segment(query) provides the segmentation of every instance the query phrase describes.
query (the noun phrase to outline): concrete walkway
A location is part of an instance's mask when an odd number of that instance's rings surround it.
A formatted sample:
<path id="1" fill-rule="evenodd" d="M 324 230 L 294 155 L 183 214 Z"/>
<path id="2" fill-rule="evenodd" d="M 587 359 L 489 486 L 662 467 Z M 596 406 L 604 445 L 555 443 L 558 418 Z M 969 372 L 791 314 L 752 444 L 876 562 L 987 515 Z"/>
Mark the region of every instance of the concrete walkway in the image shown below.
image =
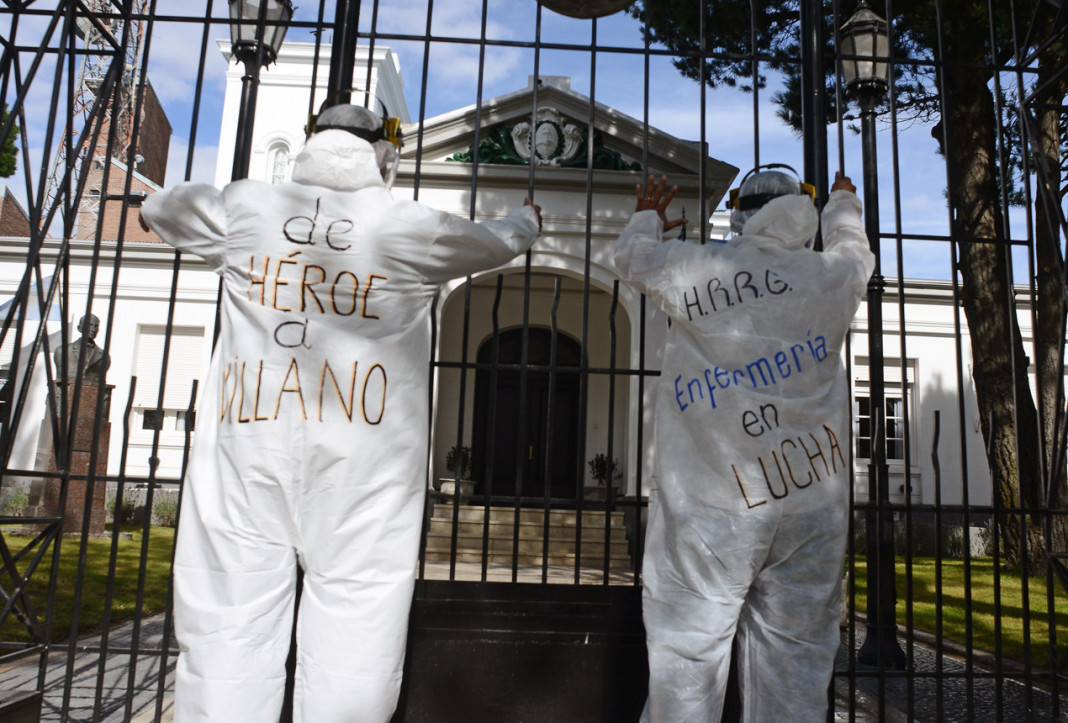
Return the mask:
<path id="1" fill-rule="evenodd" d="M 1068 682 L 1063 688 L 1059 712 L 1055 712 L 1053 695 L 1035 685 L 1028 686 L 1021 673 L 1020 680 L 991 677 L 993 662 L 988 660 L 968 671 L 962 658 L 946 645 L 940 661 L 932 642 L 919 636 L 912 648 L 912 675 L 890 674 L 881 681 L 874 673 L 848 669 L 848 629 L 843 628 L 838 657 L 835 690 L 835 721 L 894 722 L 917 721 L 935 723 L 1003 721 L 1068 721 Z M 133 624 L 120 625 L 109 634 L 109 651 L 101 683 L 100 721 L 110 723 L 124 721 L 129 709 L 133 723 L 151 723 L 156 720 L 156 703 L 159 692 L 160 649 L 163 633 L 163 615 L 145 619 L 140 630 L 141 649 L 154 654 L 140 654 L 132 667 L 129 651 L 132 643 Z M 100 671 L 99 635 L 80 640 L 75 660 L 67 719 L 73 722 L 92 721 Z M 41 722 L 60 721 L 67 664 L 67 647 L 54 650 L 49 657 Z M 0 690 L 34 690 L 36 683 L 38 657 L 0 666 Z M 161 723 L 173 722 L 173 680 L 176 654 L 168 656 Z M 859 648 L 863 641 L 864 629 L 860 624 L 853 644 Z M 880 684 L 886 703 L 880 711 Z"/>
<path id="2" fill-rule="evenodd" d="M 87 637 L 79 641 L 73 667 L 73 682 L 69 695 L 67 720 L 80 723 L 93 720 L 99 685 L 100 693 L 99 720 L 108 723 L 126 720 L 128 707 L 134 721 L 146 723 L 155 719 L 155 704 L 158 694 L 164 615 L 158 615 L 142 620 L 139 636 L 141 653 L 135 659 L 131 655 L 134 625 L 127 623 L 113 628 L 108 637 L 108 653 L 101 676 L 100 635 Z M 40 722 L 60 721 L 64 700 L 64 684 L 68 671 L 68 647 L 57 646 L 49 653 Z M 16 690 L 31 691 L 36 689 L 39 657 L 35 655 L 0 666 L 0 690 Z M 173 674 L 177 653 L 172 637 L 172 655 L 168 656 L 164 697 L 167 709 L 173 696 Z M 162 720 L 171 720 L 166 712 Z"/>

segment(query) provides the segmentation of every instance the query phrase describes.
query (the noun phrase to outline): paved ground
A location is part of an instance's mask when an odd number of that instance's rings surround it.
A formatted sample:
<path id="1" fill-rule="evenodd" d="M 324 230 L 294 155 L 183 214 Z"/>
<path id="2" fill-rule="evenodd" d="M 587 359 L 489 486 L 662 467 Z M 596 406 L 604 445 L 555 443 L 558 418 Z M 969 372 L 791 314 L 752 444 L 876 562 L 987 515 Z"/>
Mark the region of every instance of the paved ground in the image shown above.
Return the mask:
<path id="1" fill-rule="evenodd" d="M 1068 721 L 1068 695 L 1063 695 L 1060 710 L 1055 713 L 1052 695 L 1034 686 L 1026 686 L 1024 680 L 998 680 L 988 675 L 990 668 L 975 668 L 969 676 L 963 662 L 949 651 L 941 657 L 942 673 L 938 673 L 938 658 L 933 647 L 921 641 L 912 646 L 913 673 L 910 691 L 905 676 L 884 678 L 886 706 L 879 710 L 879 677 L 858 670 L 848 675 L 848 632 L 843 628 L 835 690 L 835 720 L 895 723 L 909 721 L 937 723 L 1001 721 Z M 125 720 L 128 709 L 134 723 L 150 723 L 156 719 L 160 655 L 138 655 L 131 675 L 131 655 L 127 652 L 110 652 L 104 669 L 100 721 L 111 723 Z M 73 722 L 92 721 L 100 662 L 98 637 L 82 639 L 75 660 L 68 720 Z M 50 654 L 41 722 L 59 721 L 63 700 L 63 682 L 68 668 L 66 647 Z M 37 658 L 0 667 L 0 690 L 33 690 L 36 680 Z M 155 616 L 141 625 L 141 649 L 157 652 L 162 642 L 163 616 Z M 160 723 L 172 722 L 174 656 L 168 658 L 163 714 Z M 109 637 L 109 649 L 130 649 L 133 626 L 129 624 L 116 628 Z M 862 626 L 856 637 L 857 647 L 864 641 Z M 132 688 L 132 700 L 126 693 Z"/>
<path id="2" fill-rule="evenodd" d="M 855 669 L 851 678 L 848 669 L 848 631 L 843 629 L 836 667 L 840 675 L 835 683 L 838 702 L 836 720 L 850 720 L 847 714 L 851 691 L 857 702 L 857 721 L 880 720 L 892 723 L 911 721 L 935 723 L 969 723 L 1033 721 L 1037 723 L 1068 721 L 1068 682 L 1061 683 L 1059 707 L 1055 705 L 1054 697 L 1034 681 L 1029 685 L 1022 673 L 1015 679 L 1008 678 L 1008 671 L 1001 671 L 1000 681 L 994 675 L 994 662 L 987 660 L 968 670 L 963 657 L 947 647 L 939 657 L 932 641 L 923 636 L 912 645 L 910 674 L 887 675 L 881 681 L 874 673 Z M 858 650 L 865 638 L 862 625 L 856 635 L 855 645 Z M 879 710 L 880 686 L 884 687 L 885 707 Z M 903 651 L 906 647 L 904 640 L 899 638 Z"/>
<path id="3" fill-rule="evenodd" d="M 128 709 L 137 723 L 148 723 L 155 719 L 155 702 L 158 695 L 160 656 L 156 654 L 139 654 L 134 660 L 130 652 L 134 625 L 124 624 L 113 629 L 108 638 L 108 653 L 102 677 L 100 673 L 100 636 L 94 636 L 80 640 L 75 657 L 67 720 L 78 723 L 93 720 L 98 683 L 101 687 L 99 721 L 125 721 Z M 42 722 L 60 721 L 64 700 L 64 682 L 68 669 L 68 648 L 52 650 L 49 656 L 41 718 Z M 35 690 L 39 658 L 33 656 L 16 663 L 0 666 L 0 690 Z M 143 621 L 140 630 L 141 649 L 155 653 L 161 650 L 164 617 L 160 615 Z M 167 709 L 173 694 L 173 675 L 175 656 L 170 656 L 167 663 L 168 677 L 164 695 Z M 171 720 L 166 713 L 161 720 Z"/>

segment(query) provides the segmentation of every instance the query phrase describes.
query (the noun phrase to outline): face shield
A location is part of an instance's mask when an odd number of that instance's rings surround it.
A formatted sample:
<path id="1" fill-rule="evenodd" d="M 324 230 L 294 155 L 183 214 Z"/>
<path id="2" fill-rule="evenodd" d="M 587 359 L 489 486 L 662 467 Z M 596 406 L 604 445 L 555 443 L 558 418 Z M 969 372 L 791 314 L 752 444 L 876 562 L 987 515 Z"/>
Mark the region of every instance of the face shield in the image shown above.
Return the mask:
<path id="1" fill-rule="evenodd" d="M 794 173 L 793 177 L 781 171 L 760 169 L 785 168 L 793 172 L 792 168 L 783 164 L 770 164 L 765 166 L 759 166 L 748 173 L 738 188 L 732 190 L 728 206 L 731 210 L 731 229 L 733 234 L 737 235 L 741 233 L 747 221 L 771 200 L 780 196 L 806 194 L 815 200 L 815 190 L 813 186 L 800 182 Z"/>
<path id="2" fill-rule="evenodd" d="M 400 157 L 400 145 L 394 145 L 388 141 L 377 141 L 374 145 L 377 161 L 387 188 L 391 189 L 398 173 Z"/>

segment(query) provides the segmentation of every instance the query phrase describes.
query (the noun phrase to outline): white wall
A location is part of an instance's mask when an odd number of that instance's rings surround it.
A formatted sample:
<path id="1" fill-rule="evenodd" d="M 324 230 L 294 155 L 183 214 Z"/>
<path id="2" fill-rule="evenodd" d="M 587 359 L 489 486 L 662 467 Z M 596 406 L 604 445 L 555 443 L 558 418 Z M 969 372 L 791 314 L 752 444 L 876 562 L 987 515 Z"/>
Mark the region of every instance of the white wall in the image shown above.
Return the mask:
<path id="1" fill-rule="evenodd" d="M 95 279 L 91 278 L 92 243 L 74 241 L 70 268 L 71 340 L 77 339 L 76 323 L 88 311 L 101 319 L 101 329 L 95 341 L 102 348 L 108 343 L 110 362 L 105 381 L 113 387 L 110 412 L 111 425 L 107 471 L 109 475 L 119 475 L 124 432 L 123 417 L 129 396 L 131 377 L 134 373 L 138 330 L 142 325 L 165 325 L 168 315 L 173 273 L 174 252 L 163 244 L 127 243 L 124 250 L 122 266 L 116 285 L 117 293 L 113 310 L 110 298 L 113 281 L 113 264 L 106 250 L 101 259 Z M 186 255 L 179 275 L 174 318 L 175 325 L 203 327 L 207 338 L 201 358 L 203 373 L 207 370 L 210 354 L 210 338 L 214 323 L 218 277 L 193 257 Z M 36 386 L 20 425 L 19 441 L 25 449 L 16 450 L 11 467 L 35 456 L 37 440 L 45 414 L 46 397 L 42 382 Z M 0 239 L 0 295 L 7 299 L 14 294 L 24 269 L 24 261 L 16 252 L 21 248 L 24 255 L 25 239 Z M 131 443 L 125 472 L 130 475 L 148 475 L 152 434 L 131 424 Z M 161 463 L 157 474 L 162 477 L 176 477 L 180 471 L 182 435 L 166 435 L 158 451 Z M 14 335 L 10 334 L 3 351 L 6 360 Z M 91 282 L 93 286 L 92 305 L 86 307 Z M 112 313 L 110 342 L 106 338 L 106 330 Z M 59 331 L 59 322 L 49 322 L 49 330 Z M 36 331 L 27 324 L 27 334 Z"/>
<path id="2" fill-rule="evenodd" d="M 326 96 L 325 88 L 329 73 L 329 47 L 324 48 L 319 59 L 314 97 L 310 98 L 310 80 L 315 59 L 313 43 L 285 42 L 276 62 L 261 70 L 253 132 L 249 177 L 262 180 L 269 179 L 268 151 L 275 142 L 286 142 L 294 158 L 303 144 L 309 112 L 317 113 Z M 375 46 L 370 87 L 371 107 L 380 113 L 381 107 L 374 99 L 379 97 L 392 116 L 400 118 L 403 124 L 410 121 L 403 93 L 403 80 L 397 58 L 386 46 Z M 228 66 L 215 179 L 215 186 L 221 187 L 230 181 L 239 111 L 243 65 L 230 61 Z M 355 85 L 362 89 L 365 84 L 368 55 L 366 47 L 358 47 L 356 58 Z M 221 54 L 229 59 L 230 40 L 217 40 Z M 362 94 L 353 93 L 352 103 L 363 103 Z"/>

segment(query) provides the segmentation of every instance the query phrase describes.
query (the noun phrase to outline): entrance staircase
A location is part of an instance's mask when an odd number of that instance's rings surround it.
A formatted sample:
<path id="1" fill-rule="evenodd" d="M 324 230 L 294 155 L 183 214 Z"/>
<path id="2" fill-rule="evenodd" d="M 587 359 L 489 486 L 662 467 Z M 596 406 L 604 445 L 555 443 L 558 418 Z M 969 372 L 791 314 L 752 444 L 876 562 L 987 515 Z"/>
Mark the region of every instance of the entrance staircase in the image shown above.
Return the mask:
<path id="1" fill-rule="evenodd" d="M 519 510 L 517 565 L 575 566 L 579 517 L 577 510 L 553 509 L 548 511 L 548 531 L 544 509 L 524 508 Z M 515 548 L 516 510 L 511 507 L 488 507 L 481 506 L 461 504 L 456 511 L 457 537 L 456 562 L 482 562 L 484 530 L 488 525 L 488 563 L 511 565 Z M 605 524 L 608 519 L 608 566 L 614 570 L 627 570 L 632 568 L 623 511 L 607 513 L 603 510 L 583 510 L 581 516 L 581 568 L 603 568 L 605 560 Z M 426 561 L 450 561 L 454 518 L 454 506 L 449 503 L 435 503 L 426 542 Z M 543 540 L 547 541 L 548 553 L 546 561 Z"/>

